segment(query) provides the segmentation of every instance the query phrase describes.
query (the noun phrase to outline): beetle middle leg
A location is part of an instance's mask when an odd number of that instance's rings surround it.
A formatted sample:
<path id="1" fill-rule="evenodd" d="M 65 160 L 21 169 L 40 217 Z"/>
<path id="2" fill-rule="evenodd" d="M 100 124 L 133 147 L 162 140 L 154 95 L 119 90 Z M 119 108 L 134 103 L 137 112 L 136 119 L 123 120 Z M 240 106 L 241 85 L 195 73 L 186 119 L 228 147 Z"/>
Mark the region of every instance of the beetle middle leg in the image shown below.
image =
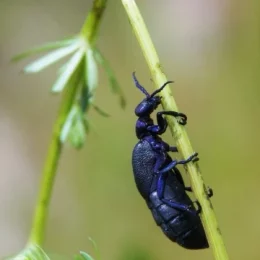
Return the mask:
<path id="1" fill-rule="evenodd" d="M 212 197 L 214 193 L 213 194 L 213 189 L 209 187 L 208 187 L 207 191 L 207 195 L 210 199 Z M 191 187 L 184 187 L 185 190 L 190 192 L 194 192 L 193 191 Z"/>
<path id="2" fill-rule="evenodd" d="M 181 164 L 187 164 L 187 163 L 192 161 L 194 162 L 199 160 L 198 155 L 198 153 L 195 153 L 189 157 L 185 160 L 179 160 L 181 161 L 174 160 L 172 161 L 166 166 L 162 169 L 159 170 L 160 175 L 161 174 L 169 171 L 176 167 L 176 165 Z M 155 171 L 156 173 L 156 168 Z"/>
<path id="3" fill-rule="evenodd" d="M 176 167 L 174 170 L 174 172 L 176 176 L 176 177 L 180 183 L 184 186 L 185 191 L 192 192 L 193 192 L 192 187 L 188 186 L 189 187 L 185 187 L 185 186 L 182 176 L 180 172 Z M 208 187 L 207 190 L 207 194 L 210 199 L 212 197 L 214 193 L 213 194 L 213 189 L 210 187 Z"/>

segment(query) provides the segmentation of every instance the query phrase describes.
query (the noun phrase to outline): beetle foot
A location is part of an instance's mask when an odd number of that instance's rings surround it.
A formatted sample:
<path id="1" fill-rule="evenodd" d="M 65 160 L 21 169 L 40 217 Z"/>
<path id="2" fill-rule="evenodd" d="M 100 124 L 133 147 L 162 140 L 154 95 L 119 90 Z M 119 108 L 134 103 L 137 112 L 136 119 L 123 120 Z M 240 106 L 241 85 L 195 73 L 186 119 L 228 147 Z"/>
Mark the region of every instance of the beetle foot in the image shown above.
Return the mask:
<path id="1" fill-rule="evenodd" d="M 192 161 L 193 162 L 199 161 L 198 154 L 196 151 L 195 153 L 190 156 L 186 161 L 188 162 Z"/>
<path id="2" fill-rule="evenodd" d="M 194 205 L 195 203 L 197 207 L 196 211 L 196 214 L 199 215 L 201 213 L 202 209 L 202 208 L 199 202 L 197 201 L 198 200 L 194 201 Z"/>
<path id="3" fill-rule="evenodd" d="M 179 113 L 178 117 L 179 115 L 180 119 L 178 119 L 178 123 L 181 125 L 186 125 L 187 123 L 187 116 L 185 114 L 181 113 Z"/>
<path id="4" fill-rule="evenodd" d="M 193 192 L 191 187 L 184 187 L 185 191 L 192 192 Z"/>
<path id="5" fill-rule="evenodd" d="M 186 206 L 185 211 L 188 212 L 193 215 L 197 215 L 198 214 L 198 210 L 196 208 L 195 210 L 193 204 L 192 204 L 188 206 Z"/>
<path id="6" fill-rule="evenodd" d="M 196 162 L 199 161 L 198 153 L 196 151 L 194 154 L 194 159 L 193 157 L 192 162 Z"/>
<path id="7" fill-rule="evenodd" d="M 210 187 L 208 187 L 207 192 L 208 198 L 212 197 L 214 193 L 213 194 L 213 189 Z"/>

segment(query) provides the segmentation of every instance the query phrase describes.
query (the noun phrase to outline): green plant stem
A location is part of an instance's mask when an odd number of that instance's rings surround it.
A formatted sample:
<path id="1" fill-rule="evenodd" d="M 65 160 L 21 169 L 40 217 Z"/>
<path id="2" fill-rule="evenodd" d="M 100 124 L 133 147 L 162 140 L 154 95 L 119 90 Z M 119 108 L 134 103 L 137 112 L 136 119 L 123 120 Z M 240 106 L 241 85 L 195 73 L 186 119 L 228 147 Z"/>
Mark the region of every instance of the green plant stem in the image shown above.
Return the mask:
<path id="1" fill-rule="evenodd" d="M 62 149 L 62 145 L 60 141 L 60 134 L 64 123 L 66 119 L 74 100 L 77 89 L 76 83 L 73 87 L 66 88 L 61 103 L 57 118 L 54 124 L 52 136 L 47 155 L 46 161 L 44 166 L 42 175 L 42 179 L 40 183 L 40 188 L 39 197 L 36 205 L 34 218 L 29 241 L 30 244 L 33 243 L 40 245 L 42 245 L 48 212 L 53 186 L 58 164 L 61 154 Z"/>
<path id="2" fill-rule="evenodd" d="M 96 36 L 97 35 L 96 32 L 100 23 L 100 20 L 104 11 L 106 7 L 107 0 L 95 0 L 93 4 L 92 10 L 89 12 L 86 20 L 81 30 L 81 34 L 89 43 L 90 44 L 94 44 Z"/>
<path id="3" fill-rule="evenodd" d="M 191 163 L 187 165 L 187 170 L 190 178 L 193 191 L 195 195 L 202 207 L 202 212 L 201 217 L 206 233 L 211 248 L 212 248 L 214 256 L 216 260 L 228 260 L 228 256 L 213 209 L 212 205 L 207 195 L 207 190 L 205 185 L 199 168 L 198 163 Z M 147 29 L 139 10 L 134 0 L 121 0 L 126 11 L 135 34 L 138 40 L 152 75 L 153 80 L 157 88 L 167 81 L 167 79 L 163 71 L 157 54 Z M 185 159 L 194 153 L 186 131 L 184 127 L 177 123 L 176 119 L 168 116 L 167 119 L 172 134 L 176 142 L 179 151 Z M 162 101 L 163 109 L 167 111 L 178 111 L 177 106 L 169 87 L 167 87 L 161 92 L 163 97 Z"/>
<path id="4" fill-rule="evenodd" d="M 57 118 L 54 124 L 51 140 L 47 154 L 47 156 L 42 175 L 42 179 L 40 183 L 40 188 L 38 200 L 36 205 L 34 217 L 32 225 L 31 232 L 29 239 L 29 244 L 35 244 L 42 246 L 48 213 L 49 206 L 51 197 L 58 164 L 61 154 L 63 148 L 60 139 L 60 135 L 64 124 L 76 97 L 77 91 L 79 84 L 76 84 L 77 79 L 78 75 L 73 75 L 73 80 L 75 80 L 75 84 L 69 84 L 69 88 L 65 88 Z M 99 25 L 103 11 L 104 11 L 107 0 L 94 0 L 92 9 L 87 17 L 82 30 L 80 34 L 86 38 L 89 43 L 93 43 L 97 34 L 98 25 Z"/>

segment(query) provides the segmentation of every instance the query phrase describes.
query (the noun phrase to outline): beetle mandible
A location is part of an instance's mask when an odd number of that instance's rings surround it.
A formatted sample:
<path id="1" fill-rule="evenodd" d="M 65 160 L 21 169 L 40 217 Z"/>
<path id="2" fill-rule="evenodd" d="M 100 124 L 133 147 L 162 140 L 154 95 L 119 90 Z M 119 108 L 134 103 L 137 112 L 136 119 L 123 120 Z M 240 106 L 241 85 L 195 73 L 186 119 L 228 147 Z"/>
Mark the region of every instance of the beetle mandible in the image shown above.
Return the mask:
<path id="1" fill-rule="evenodd" d="M 132 155 L 132 163 L 135 181 L 137 188 L 147 204 L 152 213 L 154 219 L 158 226 L 160 226 L 165 235 L 172 241 L 177 243 L 183 247 L 189 249 L 201 249 L 209 247 L 205 232 L 200 219 L 198 215 L 201 210 L 200 204 L 196 202 L 198 209 L 196 209 L 186 191 L 191 191 L 191 187 L 185 187 L 184 182 L 180 173 L 176 166 L 179 164 L 191 163 L 198 160 L 198 153 L 195 153 L 185 160 L 174 160 L 169 156 L 168 152 L 178 152 L 177 147 L 171 146 L 162 140 L 159 136 L 165 132 L 168 125 L 166 120 L 162 115 L 170 115 L 176 117 L 181 125 L 185 125 L 187 121 L 187 117 L 185 114 L 173 111 L 161 111 L 156 113 L 157 121 L 157 125 L 154 124 L 151 115 L 161 103 L 161 97 L 156 95 L 168 84 L 173 82 L 168 81 L 150 95 L 140 84 L 133 72 L 133 79 L 137 88 L 143 92 L 146 96 L 136 108 L 135 113 L 138 118 L 136 124 L 136 135 L 139 141 L 135 146 Z M 208 195 L 209 197 L 213 195 L 211 188 Z"/>

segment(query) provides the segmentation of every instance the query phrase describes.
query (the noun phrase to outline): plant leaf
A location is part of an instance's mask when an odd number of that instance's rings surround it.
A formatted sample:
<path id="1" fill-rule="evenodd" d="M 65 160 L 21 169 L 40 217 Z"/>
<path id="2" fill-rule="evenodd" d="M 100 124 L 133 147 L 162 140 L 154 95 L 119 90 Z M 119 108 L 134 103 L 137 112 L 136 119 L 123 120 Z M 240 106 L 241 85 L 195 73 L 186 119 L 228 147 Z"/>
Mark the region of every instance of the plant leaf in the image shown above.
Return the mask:
<path id="1" fill-rule="evenodd" d="M 15 62 L 37 53 L 48 51 L 58 48 L 64 47 L 72 44 L 77 41 L 78 41 L 78 37 L 76 36 L 71 38 L 53 42 L 47 43 L 40 46 L 35 47 L 29 50 L 19 54 L 13 57 L 12 60 L 13 61 Z"/>
<path id="2" fill-rule="evenodd" d="M 78 111 L 77 112 L 77 107 L 75 106 L 73 106 L 70 111 L 67 117 L 66 121 L 63 126 L 62 129 L 60 136 L 60 139 L 61 143 L 65 143 L 67 140 L 69 133 L 71 129 L 72 123 L 73 125 L 73 120 L 76 115 Z"/>
<path id="3" fill-rule="evenodd" d="M 76 149 L 80 149 L 83 145 L 85 141 L 86 133 L 84 121 L 82 111 L 81 113 L 80 108 L 78 108 L 78 112 L 75 116 L 73 122 L 72 126 L 71 126 L 68 138 L 70 142 Z"/>
<path id="4" fill-rule="evenodd" d="M 35 73 L 39 72 L 49 66 L 53 64 L 66 56 L 72 53 L 78 49 L 80 45 L 80 44 L 79 40 L 78 42 L 74 42 L 74 43 L 70 45 L 56 50 L 51 52 L 26 66 L 23 70 L 26 73 Z"/>
<path id="5" fill-rule="evenodd" d="M 85 63 L 86 68 L 86 72 L 85 77 L 86 83 L 88 90 L 88 92 L 92 94 L 96 88 L 98 84 L 98 70 L 95 58 L 94 57 L 94 51 L 90 48 L 88 48 L 86 52 L 86 60 L 85 58 L 86 64 Z"/>
<path id="6" fill-rule="evenodd" d="M 67 63 L 66 63 L 62 65 L 61 65 L 57 72 L 58 75 L 62 74 L 66 68 Z"/>
<path id="7" fill-rule="evenodd" d="M 103 110 L 97 106 L 93 104 L 92 105 L 94 109 L 95 111 L 96 109 L 96 113 L 97 112 L 101 115 L 105 117 L 110 117 L 110 115 Z"/>
<path id="8" fill-rule="evenodd" d="M 80 255 L 82 256 L 84 260 L 93 260 L 95 259 L 85 252 L 81 251 L 80 251 Z"/>
<path id="9" fill-rule="evenodd" d="M 71 110 L 62 129 L 60 137 L 60 141 L 64 144 L 67 140 L 68 141 L 72 144 L 72 146 L 78 149 L 82 147 L 85 141 L 86 134 L 88 130 L 87 127 L 86 120 L 79 105 L 75 104 L 71 109 Z"/>
<path id="10" fill-rule="evenodd" d="M 49 256 L 44 252 L 42 248 L 35 244 L 33 244 L 23 250 L 22 252 L 17 255 L 12 257 L 13 258 L 8 258 L 9 260 L 13 259 L 11 260 L 50 260 Z"/>
<path id="11" fill-rule="evenodd" d="M 79 65 L 83 57 L 84 53 L 85 52 L 81 49 L 79 49 L 70 59 L 66 64 L 63 71 L 58 77 L 52 88 L 52 92 L 56 93 L 62 91 L 65 86 L 66 86 L 73 74 L 79 67 Z"/>
<path id="12" fill-rule="evenodd" d="M 89 121 L 85 116 L 83 119 L 83 122 L 85 129 L 86 134 L 88 134 L 90 129 L 90 125 L 91 125 Z"/>
<path id="13" fill-rule="evenodd" d="M 93 98 L 93 96 L 90 92 L 89 94 L 89 90 L 84 83 L 83 81 L 81 89 L 80 101 L 80 105 L 83 112 L 86 113 L 90 106 L 90 104 Z"/>
<path id="14" fill-rule="evenodd" d="M 101 259 L 100 254 L 100 253 L 97 243 L 94 241 L 96 240 L 94 240 L 90 237 L 88 237 L 89 240 L 92 244 L 93 245 L 97 256 L 96 257 L 97 260 L 100 260 Z"/>
<path id="15" fill-rule="evenodd" d="M 97 87 L 98 83 L 98 70 L 95 58 L 94 57 L 94 53 L 92 49 L 88 48 L 85 55 L 84 59 L 85 63 L 85 70 L 84 77 L 85 81 L 82 82 L 82 89 L 80 98 L 81 108 L 82 106 L 82 111 L 86 112 L 89 107 L 89 105 L 93 99 L 94 95 L 94 91 Z"/>
<path id="16" fill-rule="evenodd" d="M 94 55 L 97 61 L 104 69 L 107 74 L 109 81 L 111 90 L 116 94 L 118 94 L 120 99 L 120 104 L 122 108 L 124 108 L 126 104 L 126 101 L 122 91 L 118 82 L 111 67 L 110 67 L 109 63 L 97 48 L 95 48 L 94 51 Z"/>
<path id="17" fill-rule="evenodd" d="M 74 260 L 84 260 L 82 256 L 80 255 L 74 255 L 73 259 L 74 257 Z"/>

